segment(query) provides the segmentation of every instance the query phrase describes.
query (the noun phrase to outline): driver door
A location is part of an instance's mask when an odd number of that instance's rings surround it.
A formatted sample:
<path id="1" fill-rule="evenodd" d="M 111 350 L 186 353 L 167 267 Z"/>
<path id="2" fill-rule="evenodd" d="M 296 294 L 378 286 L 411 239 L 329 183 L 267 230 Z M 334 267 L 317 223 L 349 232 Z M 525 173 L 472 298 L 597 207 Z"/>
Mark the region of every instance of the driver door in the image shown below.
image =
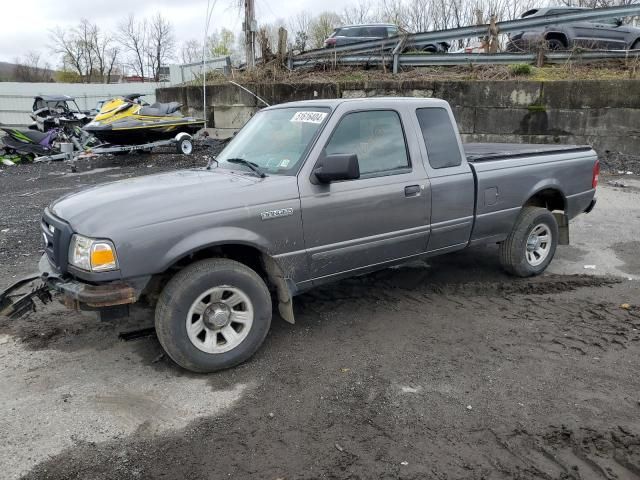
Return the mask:
<path id="1" fill-rule="evenodd" d="M 302 173 L 299 181 L 306 251 L 312 279 L 315 284 L 389 262 L 418 255 L 426 251 L 429 230 L 430 196 L 426 174 L 421 161 L 420 153 L 413 142 L 408 145 L 406 139 L 410 131 L 400 111 L 389 109 L 349 112 L 340 117 L 334 129 L 328 127 L 320 140 L 321 149 L 315 157 L 334 154 L 357 154 L 361 173 L 360 179 L 335 182 L 328 184 L 314 184 L 310 179 L 310 170 Z"/>

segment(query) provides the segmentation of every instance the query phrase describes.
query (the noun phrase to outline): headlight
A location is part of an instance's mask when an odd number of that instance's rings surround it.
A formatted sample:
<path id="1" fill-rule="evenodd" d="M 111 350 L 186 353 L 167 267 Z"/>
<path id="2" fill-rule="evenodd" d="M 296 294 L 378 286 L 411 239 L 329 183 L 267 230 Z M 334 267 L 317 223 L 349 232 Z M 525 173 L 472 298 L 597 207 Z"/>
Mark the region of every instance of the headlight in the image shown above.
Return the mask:
<path id="1" fill-rule="evenodd" d="M 74 234 L 71 239 L 68 260 L 70 264 L 82 270 L 98 272 L 116 270 L 117 268 L 117 259 L 115 249 L 111 241 L 103 240 L 96 240 L 78 234 Z"/>
<path id="2" fill-rule="evenodd" d="M 85 126 L 90 127 L 96 127 L 100 126 L 100 122 L 98 121 L 92 121 Z"/>

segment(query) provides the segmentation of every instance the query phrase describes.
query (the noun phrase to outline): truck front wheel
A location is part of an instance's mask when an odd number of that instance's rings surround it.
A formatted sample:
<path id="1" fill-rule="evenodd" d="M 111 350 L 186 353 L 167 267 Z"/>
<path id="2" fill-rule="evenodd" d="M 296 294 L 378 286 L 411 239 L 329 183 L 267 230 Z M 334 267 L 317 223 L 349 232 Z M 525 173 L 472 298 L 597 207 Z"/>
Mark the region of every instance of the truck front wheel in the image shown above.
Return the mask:
<path id="1" fill-rule="evenodd" d="M 226 259 L 212 259 L 197 262 L 183 269 L 172 278 L 163 290 L 156 305 L 155 324 L 158 338 L 166 353 L 181 367 L 194 372 L 207 373 L 235 366 L 251 357 L 264 341 L 270 327 L 272 312 L 271 298 L 267 286 L 257 273 L 241 263 Z"/>
<path id="2" fill-rule="evenodd" d="M 520 277 L 527 277 L 541 274 L 547 267 L 554 256 L 558 240 L 558 226 L 555 218 L 551 212 L 544 208 L 534 207 L 524 207 L 520 213 L 511 232 L 505 241 L 500 244 L 500 263 L 507 272 Z"/>

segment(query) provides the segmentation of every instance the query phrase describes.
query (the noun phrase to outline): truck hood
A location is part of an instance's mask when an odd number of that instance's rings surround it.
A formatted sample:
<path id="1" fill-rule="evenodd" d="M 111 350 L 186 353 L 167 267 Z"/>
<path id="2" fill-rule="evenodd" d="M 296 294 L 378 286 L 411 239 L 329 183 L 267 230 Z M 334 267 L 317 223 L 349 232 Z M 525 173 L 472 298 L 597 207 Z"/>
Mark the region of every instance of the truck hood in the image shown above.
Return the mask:
<path id="1" fill-rule="evenodd" d="M 221 169 L 191 169 L 133 178 L 100 185 L 69 194 L 53 202 L 48 208 L 54 215 L 70 224 L 74 231 L 85 235 L 107 238 L 123 230 L 172 221 L 176 219 L 206 214 L 274 201 L 289 199 L 297 194 L 296 177 L 276 176 L 261 178 Z"/>

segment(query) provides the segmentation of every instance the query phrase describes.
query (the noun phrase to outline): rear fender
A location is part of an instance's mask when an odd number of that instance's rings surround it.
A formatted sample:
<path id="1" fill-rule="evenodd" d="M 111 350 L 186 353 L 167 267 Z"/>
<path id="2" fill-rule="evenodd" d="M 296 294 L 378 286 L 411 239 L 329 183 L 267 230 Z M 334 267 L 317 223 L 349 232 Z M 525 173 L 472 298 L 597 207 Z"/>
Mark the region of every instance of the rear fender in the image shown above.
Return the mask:
<path id="1" fill-rule="evenodd" d="M 535 184 L 527 194 L 523 201 L 523 206 L 530 199 L 544 190 L 554 190 L 560 193 L 560 194 L 562 196 L 563 204 L 566 210 L 567 202 L 566 196 L 561 186 L 560 187 L 560 182 L 556 179 L 544 179 Z"/>

